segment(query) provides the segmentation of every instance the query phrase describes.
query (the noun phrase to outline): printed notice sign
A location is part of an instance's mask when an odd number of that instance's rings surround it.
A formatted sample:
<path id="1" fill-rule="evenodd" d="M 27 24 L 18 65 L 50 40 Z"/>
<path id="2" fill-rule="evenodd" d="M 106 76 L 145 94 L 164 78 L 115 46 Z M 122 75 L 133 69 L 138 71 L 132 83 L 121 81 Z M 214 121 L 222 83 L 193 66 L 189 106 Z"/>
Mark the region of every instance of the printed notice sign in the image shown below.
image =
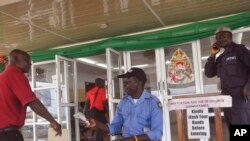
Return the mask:
<path id="1" fill-rule="evenodd" d="M 196 109 L 191 108 L 189 109 L 187 109 L 187 115 L 188 133 L 188 138 L 191 139 L 195 139 L 210 138 L 209 118 L 208 113 L 208 108 L 194 108 Z"/>
<path id="2" fill-rule="evenodd" d="M 186 109 L 191 108 L 189 109 L 198 108 L 205 108 L 222 107 L 231 107 L 232 105 L 232 100 L 231 96 L 225 95 L 221 95 L 217 96 L 201 97 L 187 98 L 175 99 L 169 100 L 168 105 L 167 104 L 169 111 L 174 110 Z"/>

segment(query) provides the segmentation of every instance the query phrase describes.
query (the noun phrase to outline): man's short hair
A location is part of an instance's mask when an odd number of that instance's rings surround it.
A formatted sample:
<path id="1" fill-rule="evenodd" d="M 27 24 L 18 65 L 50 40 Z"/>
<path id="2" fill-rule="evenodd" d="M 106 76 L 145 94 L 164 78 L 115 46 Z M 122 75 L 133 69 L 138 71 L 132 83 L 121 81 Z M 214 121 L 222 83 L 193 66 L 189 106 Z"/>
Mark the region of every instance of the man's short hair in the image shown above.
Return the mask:
<path id="1" fill-rule="evenodd" d="M 103 87 L 105 83 L 105 81 L 103 79 L 99 78 L 98 77 L 95 81 L 96 86 L 101 87 Z"/>
<path id="2" fill-rule="evenodd" d="M 8 58 L 10 62 L 11 62 L 15 61 L 16 57 L 20 54 L 23 54 L 21 55 L 29 57 L 29 54 L 26 52 L 22 50 L 18 49 L 16 49 L 12 50 L 9 54 L 9 58 Z"/>

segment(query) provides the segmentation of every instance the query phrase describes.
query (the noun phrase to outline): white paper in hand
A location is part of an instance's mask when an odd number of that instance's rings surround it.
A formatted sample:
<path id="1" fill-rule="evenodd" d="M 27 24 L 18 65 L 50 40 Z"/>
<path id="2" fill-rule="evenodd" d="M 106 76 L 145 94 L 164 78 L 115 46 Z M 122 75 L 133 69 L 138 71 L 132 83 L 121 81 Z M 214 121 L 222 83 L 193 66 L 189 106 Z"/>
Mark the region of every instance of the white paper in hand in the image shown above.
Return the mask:
<path id="1" fill-rule="evenodd" d="M 82 120 L 86 126 L 87 128 L 90 124 L 89 121 L 88 121 L 83 113 L 79 112 L 73 115 L 75 119 L 76 118 Z"/>

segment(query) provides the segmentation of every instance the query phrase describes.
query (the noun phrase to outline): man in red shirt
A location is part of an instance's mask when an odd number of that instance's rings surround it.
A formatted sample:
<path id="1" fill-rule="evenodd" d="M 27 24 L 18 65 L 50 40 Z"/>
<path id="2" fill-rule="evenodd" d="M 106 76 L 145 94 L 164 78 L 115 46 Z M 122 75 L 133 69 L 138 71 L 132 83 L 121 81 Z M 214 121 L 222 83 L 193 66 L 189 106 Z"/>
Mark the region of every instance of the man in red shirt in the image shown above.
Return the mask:
<path id="1" fill-rule="evenodd" d="M 40 101 L 31 90 L 28 79 L 24 74 L 30 70 L 31 66 L 30 56 L 25 52 L 21 50 L 15 49 L 9 55 L 10 59 L 9 64 L 5 70 L 5 71 L 0 74 L 0 120 L 0 137 L 1 141 L 24 141 L 23 137 L 19 130 L 24 124 L 26 115 L 26 111 L 27 105 L 37 114 L 44 118 L 50 122 L 51 126 L 57 133 L 56 135 L 61 135 L 61 126 L 51 115 Z"/>
<path id="2" fill-rule="evenodd" d="M 107 105 L 107 100 L 106 91 L 104 87 L 105 87 L 105 82 L 103 79 L 99 78 L 98 77 L 95 81 L 95 85 L 97 85 L 89 91 L 87 92 L 86 101 L 83 112 L 86 113 L 87 110 L 90 110 L 90 115 L 86 115 L 88 119 L 89 117 L 93 118 L 103 123 L 107 123 L 107 118 L 106 120 L 105 113 L 108 112 L 104 110 L 106 109 L 107 110 L 104 106 L 105 105 Z M 96 130 L 94 137 L 95 141 L 102 141 L 104 140 L 103 136 L 104 136 L 101 130 L 97 129 Z"/>

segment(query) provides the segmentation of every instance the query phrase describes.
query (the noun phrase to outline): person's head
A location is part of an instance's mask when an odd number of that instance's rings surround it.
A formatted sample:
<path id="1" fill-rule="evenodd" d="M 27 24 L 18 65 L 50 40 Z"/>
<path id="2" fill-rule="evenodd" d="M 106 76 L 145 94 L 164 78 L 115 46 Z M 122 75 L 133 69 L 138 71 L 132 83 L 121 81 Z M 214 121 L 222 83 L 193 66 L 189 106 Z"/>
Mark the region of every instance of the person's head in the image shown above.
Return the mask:
<path id="1" fill-rule="evenodd" d="M 19 68 L 25 73 L 29 72 L 29 71 L 31 67 L 31 63 L 29 54 L 27 52 L 17 49 L 15 49 L 11 51 L 9 55 L 9 63 L 12 65 L 14 65 Z"/>
<path id="2" fill-rule="evenodd" d="M 228 27 L 223 26 L 218 28 L 217 29 L 215 32 L 216 40 L 216 44 L 220 45 L 219 46 L 224 48 L 225 47 L 226 47 L 232 43 L 232 32 L 230 28 Z"/>
<path id="3" fill-rule="evenodd" d="M 81 101 L 79 104 L 81 108 L 84 108 L 85 104 L 85 101 Z"/>
<path id="4" fill-rule="evenodd" d="M 105 81 L 103 79 L 99 78 L 98 77 L 95 81 L 95 85 L 98 87 L 104 88 L 105 85 Z"/>
<path id="5" fill-rule="evenodd" d="M 126 93 L 131 95 L 135 95 L 142 91 L 144 88 L 144 86 L 147 80 L 145 72 L 141 69 L 140 68 L 136 68 L 134 67 L 127 71 L 127 73 L 116 76 L 119 78 L 125 78 L 124 81 L 124 88 Z"/>

